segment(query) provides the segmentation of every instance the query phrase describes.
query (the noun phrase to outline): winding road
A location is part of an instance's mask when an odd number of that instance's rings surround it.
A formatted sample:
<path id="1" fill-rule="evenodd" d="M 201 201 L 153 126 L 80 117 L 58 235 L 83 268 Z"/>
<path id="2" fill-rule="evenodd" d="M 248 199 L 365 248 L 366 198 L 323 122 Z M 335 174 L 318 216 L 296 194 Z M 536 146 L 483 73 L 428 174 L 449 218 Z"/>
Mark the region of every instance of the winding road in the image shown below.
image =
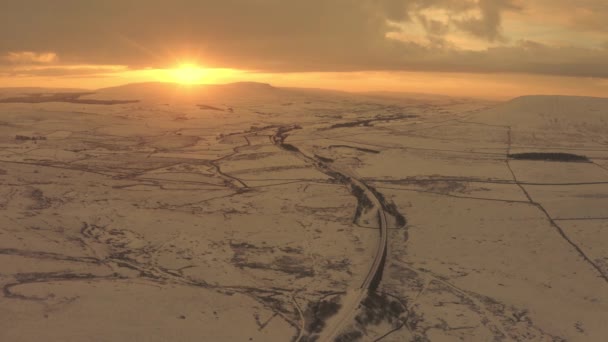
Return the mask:
<path id="1" fill-rule="evenodd" d="M 342 299 L 342 305 L 338 313 L 327 322 L 327 327 L 323 330 L 319 340 L 322 341 L 333 342 L 345 329 L 349 324 L 353 323 L 356 314 L 361 304 L 366 298 L 370 291 L 375 291 L 381 280 L 387 255 L 388 239 L 387 235 L 388 225 L 386 215 L 382 203 L 378 198 L 364 183 L 357 179 L 349 177 L 349 181 L 353 184 L 363 189 L 367 197 L 371 200 L 378 215 L 380 235 L 373 262 L 362 284 L 357 288 L 348 290 L 346 295 Z"/>
<path id="2" fill-rule="evenodd" d="M 295 146 L 289 144 L 285 144 L 284 141 L 287 136 L 287 132 L 299 128 L 296 126 L 287 126 L 279 128 L 276 134 L 270 138 L 275 144 L 285 150 L 298 155 L 301 158 L 314 165 L 317 170 L 343 183 L 351 189 L 360 188 L 366 197 L 371 201 L 373 210 L 377 211 L 380 236 L 378 242 L 373 261 L 362 284 L 358 287 L 347 290 L 346 295 L 342 298 L 341 307 L 337 314 L 328 320 L 325 328 L 321 333 L 318 341 L 334 341 L 344 331 L 347 326 L 353 322 L 357 311 L 362 303 L 366 298 L 370 291 L 375 291 L 381 280 L 387 255 L 388 239 L 388 224 L 387 217 L 383 203 L 373 191 L 362 181 L 342 171 L 335 169 L 332 165 L 317 158 L 308 156 Z"/>

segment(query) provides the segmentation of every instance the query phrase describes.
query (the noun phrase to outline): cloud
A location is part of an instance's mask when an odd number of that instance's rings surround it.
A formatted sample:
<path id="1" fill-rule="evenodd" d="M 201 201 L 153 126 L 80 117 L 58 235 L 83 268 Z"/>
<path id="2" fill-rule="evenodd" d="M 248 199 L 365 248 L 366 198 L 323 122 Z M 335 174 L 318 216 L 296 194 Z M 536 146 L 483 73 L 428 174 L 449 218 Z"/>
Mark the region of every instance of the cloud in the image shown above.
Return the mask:
<path id="1" fill-rule="evenodd" d="M 126 67 L 116 66 L 90 65 L 78 65 L 74 66 L 29 66 L 6 68 L 0 68 L 0 76 L 7 77 L 90 77 L 97 76 L 101 77 L 128 71 Z"/>
<path id="2" fill-rule="evenodd" d="M 54 63 L 58 61 L 58 57 L 56 53 L 50 52 L 37 53 L 30 51 L 23 51 L 19 52 L 9 52 L 4 56 L 0 57 L 3 61 L 13 64 L 49 64 Z"/>
<path id="3" fill-rule="evenodd" d="M 515 4 L 513 0 L 479 0 L 478 4 L 481 15 L 480 17 L 467 18 L 462 20 L 457 20 L 456 25 L 463 30 L 472 34 L 475 36 L 483 38 L 489 41 L 505 40 L 500 31 L 503 12 L 508 10 L 512 11 L 521 9 Z"/>
<path id="4" fill-rule="evenodd" d="M 589 32 L 608 33 L 608 28 L 606 22 L 608 18 L 608 3 L 604 0 L 578 0 L 574 2 L 570 0 L 537 0 L 526 3 L 527 12 L 533 15 L 542 21 L 558 23 L 573 30 L 581 31 L 581 33 Z"/>
<path id="5" fill-rule="evenodd" d="M 508 30 L 503 27 L 505 14 L 512 12 L 524 17 L 533 5 L 514 0 L 227 0 L 220 1 L 210 0 L 110 0 L 100 1 L 58 0 L 17 0 L 4 3 L 0 16 L 0 56 L 17 51 L 27 51 L 37 56 L 50 50 L 62 58 L 60 64 L 86 64 L 125 65 L 134 68 L 170 66 L 183 59 L 195 59 L 211 67 L 226 67 L 275 72 L 387 70 L 477 72 L 516 72 L 579 76 L 608 77 L 606 50 L 553 45 L 540 40 L 536 46 L 529 42 L 510 39 Z M 582 0 L 590 9 L 605 0 Z M 485 47 L 473 51 L 468 48 L 474 44 Z M 466 40 L 480 43 L 463 45 Z M 554 9 L 549 1 L 545 8 Z M 566 0 L 555 0 L 564 5 Z"/>
<path id="6" fill-rule="evenodd" d="M 461 52 L 460 57 L 452 56 L 454 60 L 460 61 L 458 65 L 453 66 L 461 71 L 472 72 L 505 73 L 516 73 L 550 75 L 570 76 L 575 77 L 591 77 L 608 78 L 608 50 L 581 48 L 566 46 L 556 47 L 533 41 L 521 40 L 510 46 L 494 47 L 482 52 Z"/>

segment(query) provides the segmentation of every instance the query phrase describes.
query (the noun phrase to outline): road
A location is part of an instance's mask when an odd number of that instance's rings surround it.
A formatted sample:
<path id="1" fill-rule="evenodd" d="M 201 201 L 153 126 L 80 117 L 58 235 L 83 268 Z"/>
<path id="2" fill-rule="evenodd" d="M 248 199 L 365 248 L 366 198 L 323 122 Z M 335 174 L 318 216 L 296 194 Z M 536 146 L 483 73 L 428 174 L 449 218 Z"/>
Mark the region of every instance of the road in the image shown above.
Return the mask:
<path id="1" fill-rule="evenodd" d="M 321 341 L 333 342 L 344 330 L 347 326 L 353 322 L 360 305 L 366 298 L 369 292 L 376 289 L 381 279 L 387 254 L 388 238 L 388 225 L 385 212 L 381 202 L 373 192 L 363 182 L 349 176 L 349 180 L 355 185 L 363 189 L 366 195 L 372 202 L 374 207 L 378 214 L 380 235 L 373 262 L 362 284 L 357 288 L 349 289 L 346 294 L 342 299 L 342 305 L 338 313 L 327 322 L 327 327 L 323 330 L 319 339 Z"/>
<path id="2" fill-rule="evenodd" d="M 357 311 L 361 304 L 366 298 L 369 292 L 375 290 L 379 285 L 383 272 L 387 254 L 388 238 L 388 226 L 386 214 L 384 207 L 381 201 L 371 189 L 363 182 L 355 177 L 335 168 L 329 163 L 323 161 L 318 158 L 308 156 L 302 152 L 295 146 L 284 143 L 287 132 L 298 128 L 294 126 L 282 127 L 270 139 L 277 145 L 285 150 L 296 154 L 303 159 L 313 164 L 318 170 L 343 183 L 352 189 L 357 187 L 363 190 L 364 194 L 372 203 L 373 209 L 377 211 L 379 227 L 379 238 L 373 262 L 370 267 L 364 280 L 359 287 L 348 289 L 346 295 L 342 298 L 341 307 L 337 314 L 331 318 L 326 322 L 327 326 L 322 332 L 319 341 L 334 341 L 344 330 L 347 326 L 353 322 Z"/>

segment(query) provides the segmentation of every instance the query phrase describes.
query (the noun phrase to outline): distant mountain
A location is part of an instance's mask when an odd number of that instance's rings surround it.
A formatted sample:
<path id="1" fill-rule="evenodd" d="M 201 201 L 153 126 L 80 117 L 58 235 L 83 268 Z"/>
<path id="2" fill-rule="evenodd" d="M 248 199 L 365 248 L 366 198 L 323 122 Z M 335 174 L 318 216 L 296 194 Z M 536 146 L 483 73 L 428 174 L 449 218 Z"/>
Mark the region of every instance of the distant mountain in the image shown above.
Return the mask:
<path id="1" fill-rule="evenodd" d="M 266 90 L 277 89 L 267 83 L 245 82 L 240 82 L 225 84 L 202 84 L 184 85 L 176 83 L 160 82 L 145 82 L 143 83 L 132 83 L 119 86 L 98 89 L 95 91 L 99 93 L 120 92 L 130 92 L 134 91 L 145 92 L 150 92 L 170 90 L 178 89 L 183 90 L 199 91 L 212 89 L 216 90 L 225 89 L 235 89 Z"/>
<path id="2" fill-rule="evenodd" d="M 580 132 L 602 130 L 608 133 L 608 98 L 569 96 L 559 96 L 538 95 L 534 96 L 522 96 L 480 112 L 469 119 L 478 122 L 515 127 L 532 130 L 537 128 L 541 133 L 543 129 L 548 130 L 557 128 L 572 129 L 580 129 Z"/>
<path id="3" fill-rule="evenodd" d="M 383 91 L 373 91 L 369 92 L 360 92 L 360 94 L 377 97 L 384 98 L 404 98 L 426 100 L 445 100 L 454 98 L 456 97 L 446 95 L 425 93 L 405 92 Z"/>
<path id="4" fill-rule="evenodd" d="M 243 82 L 217 85 L 184 85 L 173 83 L 150 82 L 148 83 L 137 83 L 114 87 L 98 89 L 91 97 L 95 98 L 112 99 L 134 99 L 146 102 L 180 102 L 184 101 L 189 102 L 212 98 L 217 100 L 226 99 L 232 99 L 243 96 L 250 97 L 272 97 L 280 90 L 266 83 Z"/>

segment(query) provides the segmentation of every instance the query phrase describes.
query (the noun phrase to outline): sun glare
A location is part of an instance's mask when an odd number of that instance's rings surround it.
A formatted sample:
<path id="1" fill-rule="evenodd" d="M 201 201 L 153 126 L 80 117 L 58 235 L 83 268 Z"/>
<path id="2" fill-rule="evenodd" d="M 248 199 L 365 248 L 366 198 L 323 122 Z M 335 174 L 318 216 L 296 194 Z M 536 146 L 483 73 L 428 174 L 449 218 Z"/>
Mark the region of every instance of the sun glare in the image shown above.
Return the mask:
<path id="1" fill-rule="evenodd" d="M 205 77 L 207 73 L 206 69 L 200 67 L 194 64 L 182 64 L 177 68 L 170 70 L 169 74 L 171 81 L 182 84 L 197 84 L 205 82 Z"/>
<path id="2" fill-rule="evenodd" d="M 233 82 L 240 79 L 244 72 L 235 69 L 215 68 L 205 68 L 193 63 L 183 63 L 174 68 L 166 69 L 148 69 L 132 73 L 132 78 L 138 78 L 143 80 L 152 79 L 163 82 L 169 82 L 184 85 L 211 84 L 216 83 L 224 83 Z"/>

